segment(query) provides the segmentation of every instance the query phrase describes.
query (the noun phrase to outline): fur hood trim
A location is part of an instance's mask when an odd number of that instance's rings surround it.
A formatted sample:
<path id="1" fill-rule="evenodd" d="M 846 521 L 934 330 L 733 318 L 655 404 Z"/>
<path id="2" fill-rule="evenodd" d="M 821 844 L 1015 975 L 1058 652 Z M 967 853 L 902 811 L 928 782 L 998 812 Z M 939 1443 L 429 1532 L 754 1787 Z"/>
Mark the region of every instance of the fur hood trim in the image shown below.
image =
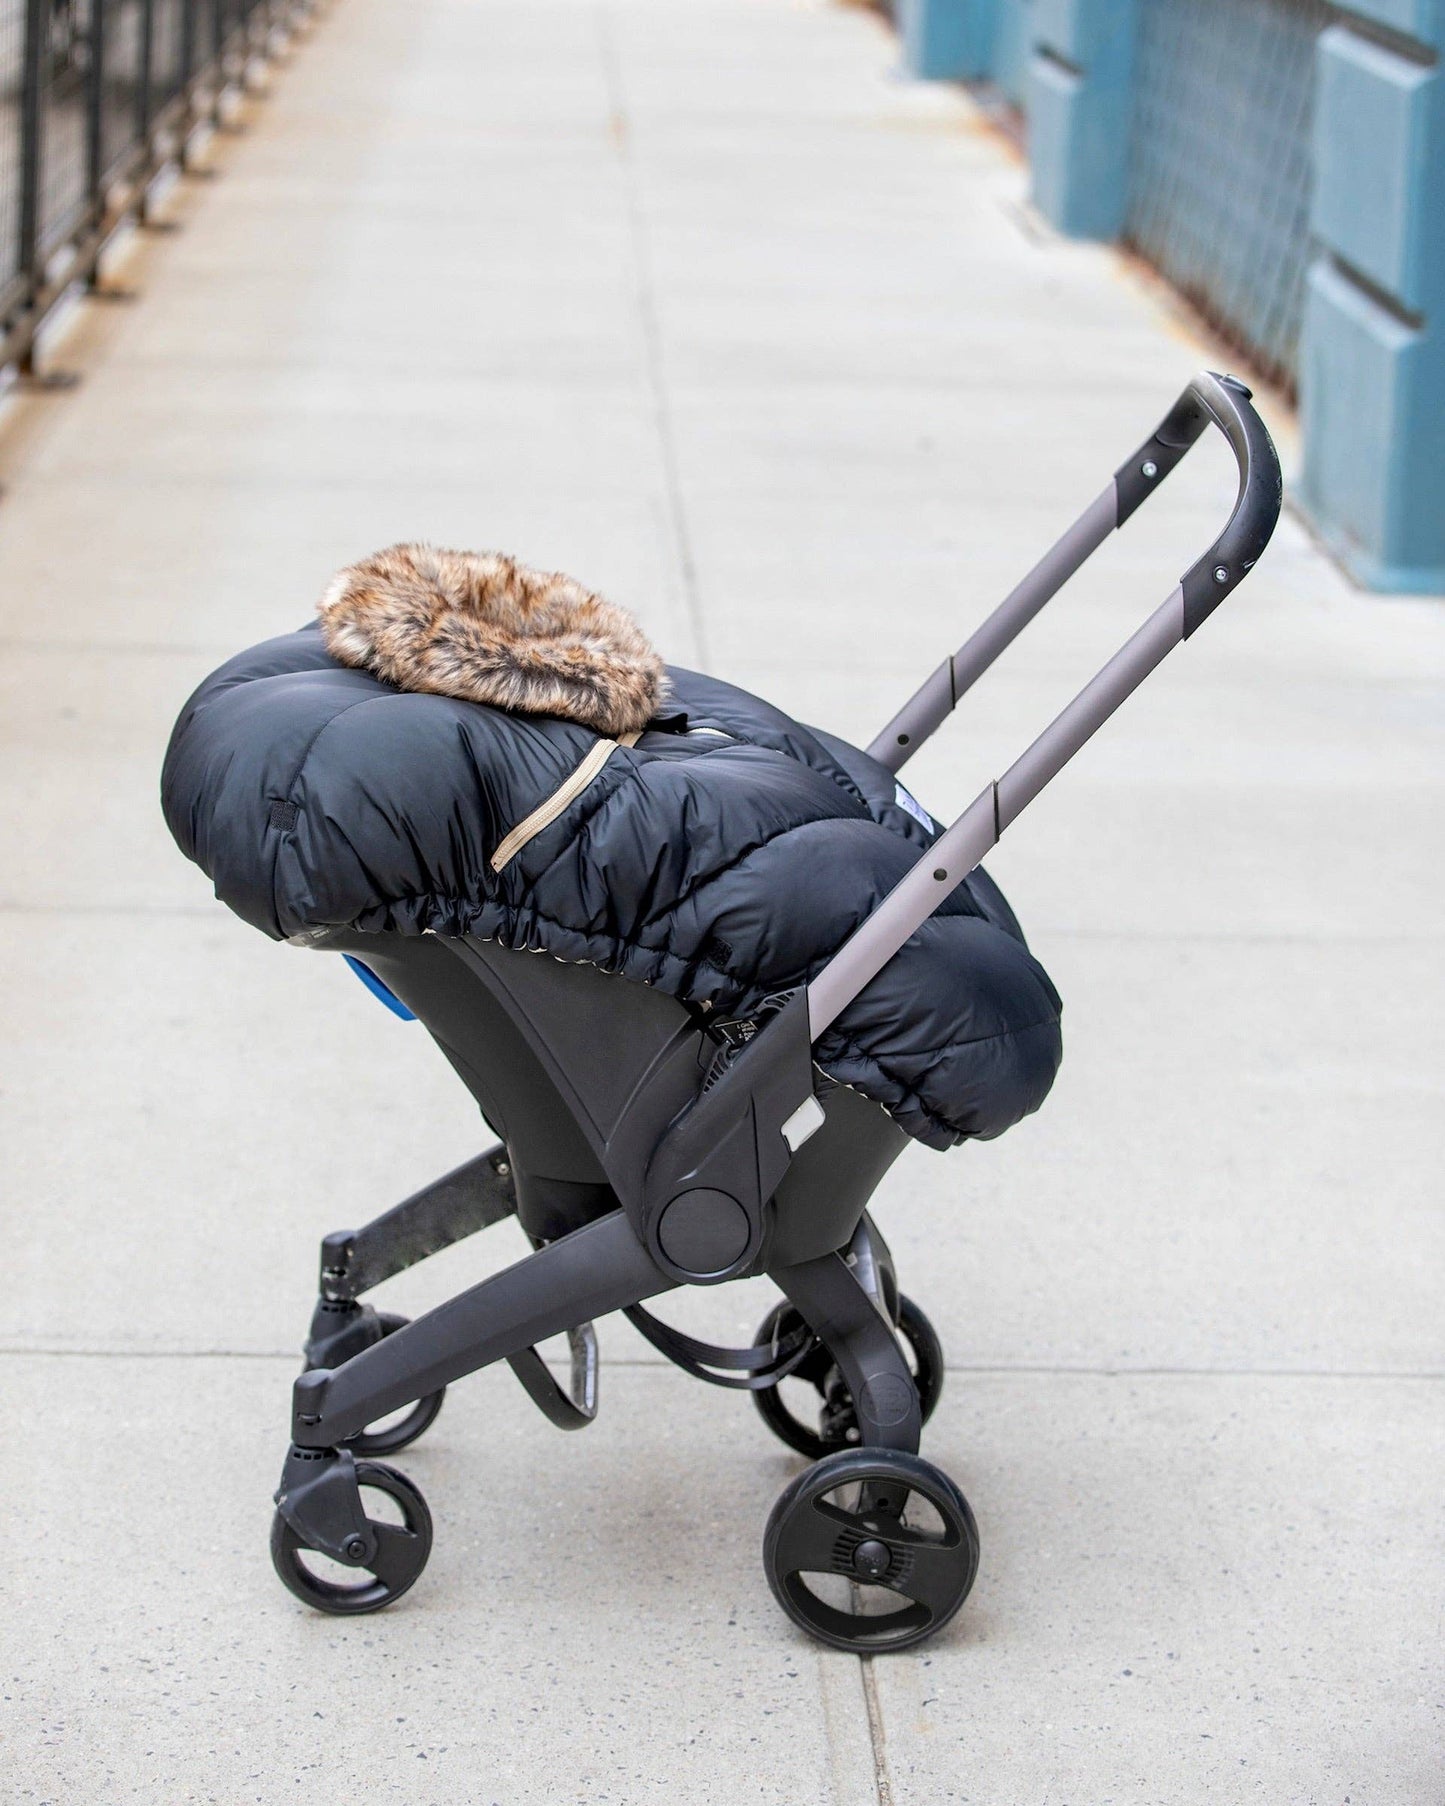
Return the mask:
<path id="1" fill-rule="evenodd" d="M 630 615 L 563 574 L 538 572 L 503 554 L 456 551 L 411 543 L 392 546 L 337 573 L 317 606 L 327 651 L 341 664 L 364 668 L 399 689 L 444 694 L 518 713 L 547 715 L 572 720 L 608 736 L 636 732 L 658 713 L 668 691 L 664 664 Z"/>

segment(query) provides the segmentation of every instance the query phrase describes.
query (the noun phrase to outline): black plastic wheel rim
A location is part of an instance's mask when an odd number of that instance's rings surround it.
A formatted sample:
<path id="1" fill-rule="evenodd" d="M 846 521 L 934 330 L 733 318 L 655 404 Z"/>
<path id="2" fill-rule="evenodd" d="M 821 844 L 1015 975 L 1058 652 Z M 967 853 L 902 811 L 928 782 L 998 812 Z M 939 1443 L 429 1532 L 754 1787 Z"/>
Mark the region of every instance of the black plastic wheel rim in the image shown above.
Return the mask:
<path id="1" fill-rule="evenodd" d="M 751 1394 L 759 1412 L 775 1436 L 811 1461 L 858 1446 L 856 1419 L 848 1392 L 825 1348 L 820 1343 L 793 1372 L 791 1378 L 810 1383 L 818 1395 L 818 1417 L 812 1426 L 802 1420 L 790 1407 L 782 1385 L 758 1389 Z M 928 1421 L 942 1392 L 944 1365 L 941 1343 L 929 1319 L 909 1297 L 900 1295 L 898 1329 L 909 1355 L 919 1399 L 921 1422 Z M 756 1333 L 754 1346 L 776 1346 L 804 1325 L 796 1309 L 785 1301 L 774 1308 Z M 822 1420 L 826 1411 L 828 1423 L 826 1431 Z"/>
<path id="2" fill-rule="evenodd" d="M 418 1400 L 401 1415 L 391 1420 L 382 1420 L 379 1427 L 368 1426 L 345 1444 L 358 1457 L 392 1455 L 411 1445 L 431 1426 L 441 1409 L 446 1395 L 446 1388 L 441 1389 Z M 409 1323 L 410 1318 L 392 1313 L 377 1313 L 384 1335 L 388 1336 Z"/>
<path id="3" fill-rule="evenodd" d="M 278 1576 L 293 1594 L 314 1608 L 333 1615 L 354 1615 L 376 1611 L 394 1602 L 411 1587 L 424 1569 L 432 1545 L 432 1521 L 423 1495 L 404 1475 L 379 1463 L 359 1461 L 355 1472 L 365 1510 L 369 1489 L 388 1495 L 399 1507 L 402 1523 L 365 1514 L 377 1547 L 371 1566 L 352 1570 L 330 1561 L 327 1574 L 312 1565 L 317 1558 L 279 1511 L 274 1516 L 271 1535 L 271 1556 Z"/>
<path id="4" fill-rule="evenodd" d="M 966 1499 L 948 1477 L 918 1456 L 876 1448 L 827 1456 L 785 1488 L 769 1517 L 764 1540 L 764 1566 L 773 1593 L 792 1621 L 829 1646 L 860 1654 L 889 1653 L 912 1647 L 945 1626 L 967 1598 L 978 1570 L 978 1531 Z M 835 1595 L 831 1600 L 819 1593 L 820 1580 Z"/>

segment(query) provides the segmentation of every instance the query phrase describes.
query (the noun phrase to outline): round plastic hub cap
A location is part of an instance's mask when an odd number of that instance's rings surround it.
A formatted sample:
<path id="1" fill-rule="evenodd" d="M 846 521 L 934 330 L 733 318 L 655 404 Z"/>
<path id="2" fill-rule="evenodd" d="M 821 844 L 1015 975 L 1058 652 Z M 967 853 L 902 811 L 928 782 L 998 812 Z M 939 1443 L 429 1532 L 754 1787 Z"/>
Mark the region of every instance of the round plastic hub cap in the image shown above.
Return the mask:
<path id="1" fill-rule="evenodd" d="M 742 1257 L 748 1246 L 750 1226 L 746 1211 L 731 1195 L 711 1188 L 695 1188 L 679 1195 L 668 1204 L 658 1226 L 658 1242 L 667 1259 L 684 1272 L 705 1275 L 722 1272 Z"/>
<path id="2" fill-rule="evenodd" d="M 890 1566 L 890 1551 L 882 1541 L 870 1539 L 861 1543 L 854 1552 L 853 1563 L 858 1572 L 866 1578 L 875 1579 L 885 1574 Z"/>

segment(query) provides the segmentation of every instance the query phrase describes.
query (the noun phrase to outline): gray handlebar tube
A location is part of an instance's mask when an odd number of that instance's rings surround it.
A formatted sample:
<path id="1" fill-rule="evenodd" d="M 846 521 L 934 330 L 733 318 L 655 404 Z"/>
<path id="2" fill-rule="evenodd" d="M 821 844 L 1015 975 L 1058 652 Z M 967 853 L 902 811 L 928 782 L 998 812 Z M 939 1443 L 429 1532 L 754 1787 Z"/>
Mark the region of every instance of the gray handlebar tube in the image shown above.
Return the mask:
<path id="1" fill-rule="evenodd" d="M 956 656 L 934 673 L 893 725 L 885 763 L 894 767 L 948 715 L 963 688 L 988 665 L 1137 503 L 1137 484 L 1155 484 L 1187 451 L 1211 418 L 1228 437 L 1240 467 L 1240 491 L 1225 530 L 1164 602 L 999 779 L 991 783 L 922 856 L 805 989 L 794 990 L 700 1089 L 692 1031 L 679 1031 L 662 1051 L 607 1142 L 607 1174 L 624 1203 L 639 1257 L 669 1282 L 711 1283 L 749 1271 L 766 1239 L 766 1210 L 795 1151 L 823 1118 L 814 1095 L 812 1044 L 973 869 L 1010 824 L 1127 697 L 1249 571 L 1267 542 L 1280 508 L 1279 468 L 1272 445 L 1242 386 L 1206 374 L 1196 378 L 1152 440 L 1139 450 L 1137 474 L 1126 468 Z M 357 1361 L 388 1358 L 374 1348 Z M 415 1326 L 383 1346 L 400 1345 Z"/>
<path id="2" fill-rule="evenodd" d="M 1111 485 L 956 656 L 968 656 L 971 683 L 1140 499 L 1178 463 L 1211 420 L 1228 438 L 1239 468 L 1239 493 L 1226 526 L 1162 605 L 1046 728 L 1002 777 L 987 787 L 922 857 L 807 987 L 809 1034 L 815 1041 L 979 862 L 1012 822 L 1177 644 L 1186 639 L 1253 567 L 1273 532 L 1282 505 L 1280 469 L 1274 446 L 1242 383 L 1205 372 L 1194 378 L 1154 437 L 1117 474 Z M 879 739 L 893 742 L 881 754 L 877 740 L 869 751 L 894 771 L 951 710 L 957 690 L 955 661 L 945 661 Z"/>
<path id="3" fill-rule="evenodd" d="M 1119 706 L 1185 636 L 1183 588 L 1178 588 L 1000 778 L 988 786 L 919 860 L 807 987 L 810 1036 L 815 1040 L 981 861 L 1007 828 Z"/>
<path id="4" fill-rule="evenodd" d="M 939 666 L 869 746 L 869 755 L 895 773 L 947 718 L 964 694 L 1116 528 L 1117 506 L 1115 489 L 1111 482 L 959 649 Z"/>
<path id="5" fill-rule="evenodd" d="M 1111 482 L 955 653 L 938 666 L 869 746 L 869 755 L 896 773 L 944 721 L 976 681 L 1109 536 L 1164 481 L 1212 422 L 1228 438 L 1240 471 L 1239 495 L 1229 522 L 1209 550 L 1186 572 L 1187 638 L 1250 569 L 1268 541 L 1281 506 L 1279 465 L 1269 434 L 1250 403 L 1250 390 L 1232 377 L 1203 372 L 1193 378 L 1153 434 L 1117 470 Z"/>

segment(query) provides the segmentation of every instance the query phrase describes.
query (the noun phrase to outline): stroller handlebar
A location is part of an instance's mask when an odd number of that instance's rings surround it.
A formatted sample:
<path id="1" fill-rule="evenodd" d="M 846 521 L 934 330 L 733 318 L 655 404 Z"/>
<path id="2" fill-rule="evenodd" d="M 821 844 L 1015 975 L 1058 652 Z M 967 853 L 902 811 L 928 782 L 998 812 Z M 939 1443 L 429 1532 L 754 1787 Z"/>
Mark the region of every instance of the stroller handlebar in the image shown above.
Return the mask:
<path id="1" fill-rule="evenodd" d="M 895 772 L 952 710 L 960 697 L 1114 529 L 1122 524 L 1182 459 L 1211 422 L 1227 436 L 1239 469 L 1239 488 L 1229 520 L 1206 552 L 1190 566 L 1170 596 L 996 782 L 990 783 L 899 883 L 807 987 L 811 1035 L 815 1040 L 979 862 L 1007 827 L 1175 646 L 1188 637 L 1252 569 L 1275 529 L 1283 499 L 1280 468 L 1274 445 L 1242 382 L 1204 371 L 1192 380 L 1159 427 L 1119 469 L 1109 485 L 955 655 L 934 672 L 868 750 Z"/>
<path id="2" fill-rule="evenodd" d="M 1239 486 L 1234 508 L 1221 534 L 1181 579 L 1186 611 L 1185 637 L 1189 636 L 1251 570 L 1271 539 L 1282 508 L 1282 475 L 1276 447 L 1252 402 L 1250 390 L 1231 376 L 1202 373 L 1194 378 L 1185 394 L 1196 397 L 1229 442 L 1238 464 Z"/>
<path id="3" fill-rule="evenodd" d="M 870 755 L 896 773 L 952 712 L 965 693 L 1114 530 L 1121 527 L 1182 460 L 1212 421 L 1228 439 L 1239 469 L 1239 488 L 1232 514 L 1219 536 L 1183 577 L 1190 634 L 1248 573 L 1268 542 L 1281 510 L 1282 486 L 1277 453 L 1246 386 L 1233 377 L 1203 371 L 1192 379 L 1156 430 L 1117 470 L 1113 479 L 961 647 L 938 667 L 869 746 Z"/>
<path id="4" fill-rule="evenodd" d="M 695 1097 L 696 1056 L 685 1036 L 672 1072 L 681 1091 L 638 1086 L 646 1107 L 627 1115 L 617 1132 L 612 1178 L 654 1262 L 673 1280 L 707 1284 L 747 1271 L 764 1244 L 766 1207 L 797 1149 L 824 1119 L 813 1092 L 812 1044 L 977 865 L 1007 827 L 1123 701 L 1250 571 L 1272 533 L 1281 505 L 1280 472 L 1273 445 L 1242 384 L 1206 373 L 1195 377 L 1155 433 L 962 648 L 931 675 L 869 750 L 893 771 L 947 717 L 963 693 L 1089 556 L 1179 462 L 1211 421 L 1228 437 L 1240 470 L 1239 496 L 1223 531 L 1151 616 L 997 781 L 992 782 L 922 856 L 805 988 L 794 991 Z"/>

